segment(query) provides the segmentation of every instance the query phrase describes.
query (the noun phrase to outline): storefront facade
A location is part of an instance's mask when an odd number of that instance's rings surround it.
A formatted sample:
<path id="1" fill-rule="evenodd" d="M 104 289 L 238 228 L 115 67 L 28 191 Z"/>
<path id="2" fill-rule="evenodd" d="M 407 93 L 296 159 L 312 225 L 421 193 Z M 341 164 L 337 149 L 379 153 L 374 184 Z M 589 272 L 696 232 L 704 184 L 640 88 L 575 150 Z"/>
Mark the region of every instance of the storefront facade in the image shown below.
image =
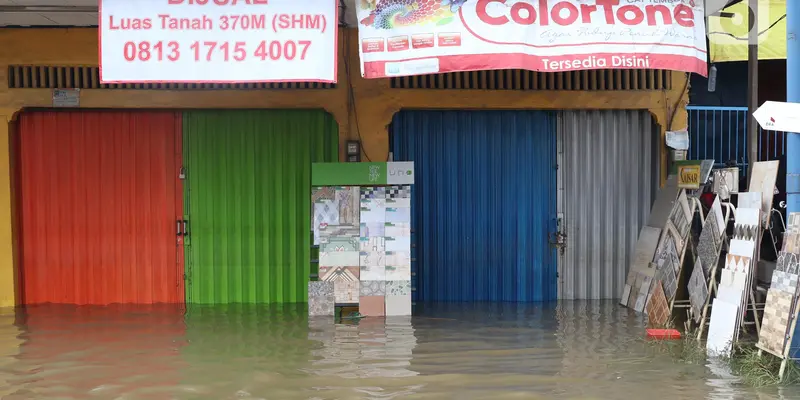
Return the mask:
<path id="1" fill-rule="evenodd" d="M 662 145 L 665 130 L 686 127 L 687 79 L 683 72 L 633 70 L 545 74 L 522 71 L 486 71 L 376 80 L 360 79 L 355 30 L 342 30 L 337 84 L 262 84 L 221 85 L 161 84 L 103 85 L 99 83 L 96 28 L 70 29 L 0 29 L 0 120 L 0 178 L 0 306 L 45 302 L 88 304 L 115 302 L 170 302 L 229 303 L 304 301 L 309 259 L 307 173 L 311 162 L 344 160 L 346 140 L 361 140 L 364 160 L 385 161 L 392 151 L 395 160 L 415 160 L 419 176 L 413 201 L 416 245 L 412 262 L 419 300 L 541 301 L 557 298 L 610 298 L 624 282 L 625 256 L 609 259 L 608 254 L 625 254 L 638 233 L 637 225 L 654 187 L 665 179 L 667 155 Z M 447 283 L 457 268 L 443 266 L 455 256 L 437 249 L 479 249 L 483 246 L 505 248 L 509 241 L 536 243 L 478 259 L 464 255 L 465 278 Z M 626 222 L 618 244 L 594 241 L 612 229 L 588 233 L 580 225 L 605 208 L 613 217 L 592 222 L 606 226 Z M 53 111 L 52 89 L 80 88 L 80 107 Z M 631 218 L 609 198 L 628 181 L 641 182 L 628 196 L 638 205 Z M 478 196 L 474 202 L 442 201 L 499 185 L 507 189 L 504 197 Z M 563 255 L 550 243 L 559 218 L 567 228 L 567 246 Z M 85 265 L 100 265 L 115 258 L 125 259 L 118 271 L 95 271 Z M 582 137 L 597 127 L 598 149 L 587 148 Z M 537 206 L 496 205 L 511 198 L 526 198 Z M 480 264 L 509 264 L 500 273 L 481 272 Z M 599 204 L 596 195 L 574 193 L 588 184 L 605 199 Z M 111 283 L 97 295 L 89 278 Z M 636 177 L 619 163 L 644 166 Z M 89 163 L 93 151 L 110 156 Z M 515 217 L 530 226 L 511 229 Z M 42 231 L 55 225 L 63 228 L 56 235 Z M 79 176 L 84 186 L 62 182 Z M 581 174 L 580 165 L 593 173 Z M 618 164 L 603 163 L 612 157 Z"/>

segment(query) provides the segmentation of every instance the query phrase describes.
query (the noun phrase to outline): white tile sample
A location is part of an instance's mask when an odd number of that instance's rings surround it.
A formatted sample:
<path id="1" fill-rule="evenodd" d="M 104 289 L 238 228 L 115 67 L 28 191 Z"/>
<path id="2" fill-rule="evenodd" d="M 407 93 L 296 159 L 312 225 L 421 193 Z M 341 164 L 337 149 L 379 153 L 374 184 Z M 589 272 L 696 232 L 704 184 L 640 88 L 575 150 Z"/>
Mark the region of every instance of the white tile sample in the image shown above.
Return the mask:
<path id="1" fill-rule="evenodd" d="M 711 320 L 709 327 L 707 342 L 707 355 L 714 357 L 726 357 L 730 356 L 735 334 L 739 306 L 718 299 L 713 302 L 712 307 Z"/>

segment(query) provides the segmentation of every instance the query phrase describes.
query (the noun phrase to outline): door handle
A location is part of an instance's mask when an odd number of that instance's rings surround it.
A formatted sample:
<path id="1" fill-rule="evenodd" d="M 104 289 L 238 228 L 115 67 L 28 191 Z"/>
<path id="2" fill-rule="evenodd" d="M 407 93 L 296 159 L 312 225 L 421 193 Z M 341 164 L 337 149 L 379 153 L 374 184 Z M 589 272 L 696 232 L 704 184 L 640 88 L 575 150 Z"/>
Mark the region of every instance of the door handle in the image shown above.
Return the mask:
<path id="1" fill-rule="evenodd" d="M 182 222 L 181 220 L 176 220 L 176 235 L 178 236 L 182 236 L 182 229 L 181 231 L 182 224 L 181 226 Z"/>
<path id="2" fill-rule="evenodd" d="M 188 220 L 182 220 L 182 232 L 184 237 L 188 236 L 189 235 L 188 228 Z"/>

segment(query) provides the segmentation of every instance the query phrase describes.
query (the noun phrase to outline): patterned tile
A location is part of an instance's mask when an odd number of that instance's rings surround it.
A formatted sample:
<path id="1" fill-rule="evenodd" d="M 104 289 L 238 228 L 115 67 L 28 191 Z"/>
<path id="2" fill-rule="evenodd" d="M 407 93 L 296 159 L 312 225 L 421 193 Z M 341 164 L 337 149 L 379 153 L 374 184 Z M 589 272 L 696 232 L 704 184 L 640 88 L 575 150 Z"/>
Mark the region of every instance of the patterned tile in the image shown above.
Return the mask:
<path id="1" fill-rule="evenodd" d="M 317 281 L 310 281 L 308 284 L 308 289 L 309 297 L 308 308 L 309 316 L 333 316 L 335 307 L 334 288 L 333 282 Z"/>
<path id="2" fill-rule="evenodd" d="M 385 222 L 372 222 L 368 223 L 362 222 L 360 225 L 360 237 L 381 237 L 385 236 Z"/>
<path id="3" fill-rule="evenodd" d="M 353 303 L 358 302 L 360 267 L 320 267 L 320 280 L 334 283 L 334 295 L 336 303 Z"/>
<path id="4" fill-rule="evenodd" d="M 638 312 L 645 312 L 645 308 L 648 300 L 648 295 L 649 295 L 654 282 L 653 278 L 649 276 L 644 275 L 641 277 L 641 281 L 637 298 L 635 305 L 634 310 Z"/>
<path id="5" fill-rule="evenodd" d="M 339 225 L 339 206 L 337 200 L 321 200 L 314 203 L 313 226 L 315 243 L 319 244 L 320 230 L 330 225 Z"/>
<path id="6" fill-rule="evenodd" d="M 386 255 L 385 266 L 410 266 L 410 252 L 387 252 Z"/>
<path id="7" fill-rule="evenodd" d="M 785 233 L 784 231 L 783 242 L 783 246 L 782 250 L 787 253 L 800 253 L 800 234 L 794 233 L 789 232 L 789 227 Z"/>
<path id="8" fill-rule="evenodd" d="M 361 237 L 359 241 L 359 251 L 371 253 L 384 252 L 386 251 L 385 242 L 385 237 Z"/>
<path id="9" fill-rule="evenodd" d="M 340 224 L 358 226 L 360 222 L 360 202 L 359 187 L 355 186 L 350 187 L 340 187 L 336 188 L 335 195 L 339 205 L 339 218 Z"/>
<path id="10" fill-rule="evenodd" d="M 665 241 L 665 245 L 661 247 L 660 253 L 656 255 L 654 261 L 656 265 L 656 270 L 659 271 L 663 266 L 671 267 L 677 275 L 680 268 L 680 260 L 678 255 L 679 253 L 675 243 L 674 237 L 668 234 Z"/>
<path id="11" fill-rule="evenodd" d="M 359 313 L 362 315 L 372 317 L 381 317 L 386 315 L 385 304 L 385 296 L 381 295 L 377 296 L 364 296 L 362 295 L 359 299 Z"/>
<path id="12" fill-rule="evenodd" d="M 384 187 L 360 187 L 360 197 L 362 200 L 367 199 L 386 199 L 386 192 Z"/>
<path id="13" fill-rule="evenodd" d="M 716 298 L 712 305 L 711 318 L 708 329 L 707 348 L 707 355 L 715 357 L 725 357 L 730 356 L 737 328 L 738 305 L 729 303 Z"/>
<path id="14" fill-rule="evenodd" d="M 396 296 L 388 295 L 385 297 L 386 305 L 386 316 L 409 316 L 412 314 L 411 305 L 411 296 L 409 293 L 408 295 Z"/>
<path id="15" fill-rule="evenodd" d="M 360 265 L 360 279 L 363 281 L 385 281 L 386 277 L 386 269 L 384 265 L 376 266 L 372 266 Z"/>
<path id="16" fill-rule="evenodd" d="M 386 280 L 386 295 L 393 296 L 407 295 L 411 293 L 411 285 L 410 280 Z"/>
<path id="17" fill-rule="evenodd" d="M 778 354 L 783 354 L 785 347 L 787 334 L 790 321 L 792 302 L 793 298 L 791 294 L 779 290 L 769 289 L 763 314 L 762 325 L 759 338 L 759 344 L 763 347 Z"/>
<path id="18" fill-rule="evenodd" d="M 394 199 L 387 199 L 386 202 L 386 207 L 389 208 L 410 208 L 411 206 L 410 198 L 398 198 Z"/>
<path id="19" fill-rule="evenodd" d="M 774 192 L 780 163 L 779 161 L 763 161 L 753 163 L 749 184 L 748 192 L 760 192 L 762 196 L 760 211 L 761 211 L 761 223 L 764 227 L 770 220 L 770 213 L 772 208 Z M 737 218 L 738 216 L 738 208 L 737 210 Z"/>
<path id="20" fill-rule="evenodd" d="M 786 232 L 794 234 L 800 234 L 800 212 L 794 212 L 789 214 Z"/>
<path id="21" fill-rule="evenodd" d="M 383 296 L 387 294 L 387 283 L 383 280 L 363 280 L 363 276 L 360 285 L 359 292 L 360 296 Z"/>
<path id="22" fill-rule="evenodd" d="M 732 271 L 737 272 L 747 273 L 750 271 L 751 261 L 750 257 L 734 255 L 729 253 L 726 256 L 725 268 Z"/>
<path id="23" fill-rule="evenodd" d="M 762 194 L 759 192 L 742 192 L 737 195 L 737 208 L 761 209 Z"/>
<path id="24" fill-rule="evenodd" d="M 798 280 L 798 275 L 794 273 L 791 273 L 783 271 L 775 270 L 772 276 L 770 289 L 774 289 L 780 291 L 788 293 L 793 296 L 797 293 Z"/>
<path id="25" fill-rule="evenodd" d="M 713 213 L 709 213 L 703 226 L 699 240 L 697 250 L 706 277 L 708 277 L 712 269 L 718 265 L 719 249 L 717 246 L 717 240 L 719 239 L 716 218 Z"/>
<path id="26" fill-rule="evenodd" d="M 386 197 L 391 199 L 402 198 L 410 198 L 411 190 L 411 186 L 407 185 L 397 185 L 393 186 L 386 187 Z"/>
<path id="27" fill-rule="evenodd" d="M 402 236 L 398 237 L 385 237 L 386 244 L 386 248 L 385 246 L 387 252 L 410 252 L 411 247 L 410 236 Z"/>
<path id="28" fill-rule="evenodd" d="M 376 222 L 381 223 L 386 223 L 386 213 L 385 200 L 378 199 L 361 200 L 361 213 L 360 218 L 362 223 L 372 223 Z"/>
<path id="29" fill-rule="evenodd" d="M 713 181 L 714 181 L 712 190 L 723 200 L 729 200 L 731 192 L 737 192 L 739 188 L 739 168 L 725 168 L 714 170 L 712 173 L 714 177 Z"/>
<path id="30" fill-rule="evenodd" d="M 673 266 L 673 262 L 667 262 L 657 271 L 656 276 L 656 280 L 661 282 L 662 286 L 668 302 L 672 300 L 675 296 L 677 291 L 677 281 L 676 272 Z"/>
<path id="31" fill-rule="evenodd" d="M 753 208 L 737 208 L 735 219 L 736 217 L 735 224 L 738 225 L 752 225 L 759 226 L 760 222 L 759 214 L 761 210 Z"/>
<path id="32" fill-rule="evenodd" d="M 327 242 L 328 238 L 335 237 L 343 237 L 347 236 L 356 238 L 359 237 L 359 227 L 355 226 L 345 225 L 328 225 L 319 228 L 320 242 L 323 243 Z"/>
<path id="33" fill-rule="evenodd" d="M 410 236 L 411 232 L 410 223 L 385 223 L 385 236 L 390 237 L 397 237 Z"/>
<path id="34" fill-rule="evenodd" d="M 320 252 L 348 252 L 359 251 L 359 241 L 357 237 L 343 236 L 336 236 L 334 237 L 328 237 L 325 243 L 320 244 Z"/>
<path id="35" fill-rule="evenodd" d="M 701 162 L 700 175 L 701 183 L 704 184 L 708 182 L 715 160 L 711 159 L 707 160 L 702 160 Z"/>
<path id="36" fill-rule="evenodd" d="M 692 216 L 685 190 L 680 190 L 679 196 L 673 206 L 668 219 L 669 219 L 677 230 L 680 238 L 684 240 L 688 237 Z"/>
<path id="37" fill-rule="evenodd" d="M 783 251 L 779 253 L 778 259 L 776 265 L 776 270 L 796 274 L 800 273 L 800 255 L 794 253 L 790 253 Z"/>
<path id="38" fill-rule="evenodd" d="M 386 265 L 386 253 L 382 252 L 359 252 L 359 265 L 363 267 L 366 266 L 381 266 L 381 267 Z"/>
<path id="39" fill-rule="evenodd" d="M 745 240 L 749 240 L 756 241 L 760 233 L 760 229 L 758 225 L 742 225 L 738 224 L 734 226 L 733 238 L 738 239 Z"/>
<path id="40" fill-rule="evenodd" d="M 409 265 L 401 266 L 392 266 L 386 265 L 386 274 L 385 279 L 388 281 L 395 280 L 399 281 L 410 280 L 411 278 L 411 270 Z"/>
<path id="41" fill-rule="evenodd" d="M 409 223 L 411 218 L 410 212 L 410 208 L 391 208 L 387 207 L 385 213 L 385 222 L 394 223 Z"/>
<path id="42" fill-rule="evenodd" d="M 356 265 L 360 265 L 359 251 L 346 251 L 322 252 L 319 253 L 319 263 L 320 267 L 347 267 Z"/>
<path id="43" fill-rule="evenodd" d="M 312 204 L 322 200 L 335 200 L 335 187 L 313 187 L 312 190 Z"/>
<path id="44" fill-rule="evenodd" d="M 689 281 L 688 288 L 693 317 L 695 322 L 699 323 L 702 316 L 703 308 L 708 297 L 708 287 L 703 269 L 701 264 L 701 260 L 698 258 L 695 263 L 693 271 Z"/>
<path id="45" fill-rule="evenodd" d="M 647 310 L 649 325 L 653 327 L 665 327 L 669 321 L 670 317 L 669 305 L 660 281 L 655 281 L 652 292 L 653 292 L 650 300 L 647 305 Z"/>

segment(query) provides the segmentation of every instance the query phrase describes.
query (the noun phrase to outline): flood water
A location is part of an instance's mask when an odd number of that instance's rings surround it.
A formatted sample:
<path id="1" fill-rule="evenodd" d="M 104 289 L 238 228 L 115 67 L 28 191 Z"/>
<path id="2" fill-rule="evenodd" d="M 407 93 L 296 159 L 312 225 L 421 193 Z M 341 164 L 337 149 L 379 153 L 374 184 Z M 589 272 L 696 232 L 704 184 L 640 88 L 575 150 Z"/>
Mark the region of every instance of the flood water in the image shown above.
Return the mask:
<path id="1" fill-rule="evenodd" d="M 327 319 L 308 321 L 304 305 L 284 307 L 266 306 L 165 307 L 83 307 L 45 306 L 0 313 L 0 399 L 637 399 L 800 399 L 800 387 L 751 389 L 743 385 L 722 366 L 682 363 L 643 340 L 644 324 L 642 317 L 609 301 L 527 305 L 505 304 L 457 304 L 420 306 L 412 318 L 366 319 L 337 325 Z"/>

